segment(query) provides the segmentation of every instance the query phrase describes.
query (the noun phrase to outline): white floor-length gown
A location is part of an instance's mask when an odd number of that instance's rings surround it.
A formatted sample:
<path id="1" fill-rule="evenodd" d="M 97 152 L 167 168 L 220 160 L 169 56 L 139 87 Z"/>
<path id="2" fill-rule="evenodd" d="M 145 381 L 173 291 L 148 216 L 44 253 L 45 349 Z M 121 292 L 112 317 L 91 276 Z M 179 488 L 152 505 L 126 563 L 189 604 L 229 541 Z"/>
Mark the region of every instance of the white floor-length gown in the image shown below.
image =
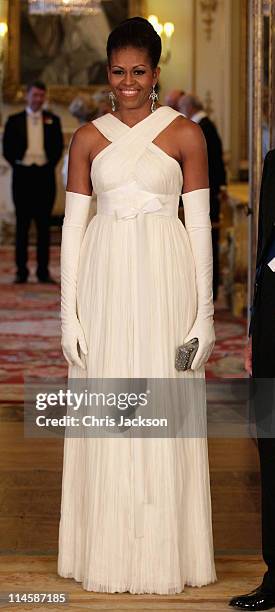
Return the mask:
<path id="1" fill-rule="evenodd" d="M 178 204 L 183 181 L 180 165 L 152 142 L 180 113 L 164 105 L 131 128 L 110 113 L 92 122 L 106 139 L 106 146 L 93 161 L 91 177 L 94 191 L 97 195 L 97 213 L 88 225 L 81 248 L 77 292 L 78 314 L 88 345 L 85 370 L 75 367 L 69 367 L 69 378 L 187 377 L 204 379 L 204 369 L 178 373 L 174 366 L 176 347 L 182 344 L 196 317 L 197 299 L 194 263 L 187 232 L 178 217 Z M 185 585 L 201 586 L 216 580 L 213 551 L 207 441 L 206 437 L 192 438 L 108 438 L 65 438 L 58 562 L 58 575 L 81 581 L 84 589 L 91 591 L 170 594 L 182 592 Z M 194 405 L 194 413 L 206 415 L 204 393 L 199 406 Z"/>

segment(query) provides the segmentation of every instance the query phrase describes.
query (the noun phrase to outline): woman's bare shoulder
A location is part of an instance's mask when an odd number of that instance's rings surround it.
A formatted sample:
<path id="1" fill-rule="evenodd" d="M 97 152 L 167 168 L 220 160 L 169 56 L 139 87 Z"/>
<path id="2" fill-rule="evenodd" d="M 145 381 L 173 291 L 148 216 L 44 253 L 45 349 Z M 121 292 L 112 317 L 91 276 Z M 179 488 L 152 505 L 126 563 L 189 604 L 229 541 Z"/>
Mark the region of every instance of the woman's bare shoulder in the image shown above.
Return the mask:
<path id="1" fill-rule="evenodd" d="M 179 145 L 181 150 L 186 155 L 190 149 L 193 150 L 198 148 L 206 150 L 206 143 L 204 135 L 202 130 L 200 126 L 196 123 L 182 115 L 176 118 L 174 122 L 175 128 L 175 132 L 177 139 Z"/>
<path id="2" fill-rule="evenodd" d="M 83 149 L 90 153 L 95 146 L 96 146 L 99 139 L 100 135 L 97 129 L 91 121 L 77 128 L 74 133 L 71 142 L 71 146 Z"/>
<path id="3" fill-rule="evenodd" d="M 191 138 L 196 138 L 200 139 L 203 134 L 202 130 L 198 124 L 184 116 L 185 115 L 180 115 L 175 119 L 174 124 L 178 133 L 182 136 L 184 135 L 185 136 Z"/>

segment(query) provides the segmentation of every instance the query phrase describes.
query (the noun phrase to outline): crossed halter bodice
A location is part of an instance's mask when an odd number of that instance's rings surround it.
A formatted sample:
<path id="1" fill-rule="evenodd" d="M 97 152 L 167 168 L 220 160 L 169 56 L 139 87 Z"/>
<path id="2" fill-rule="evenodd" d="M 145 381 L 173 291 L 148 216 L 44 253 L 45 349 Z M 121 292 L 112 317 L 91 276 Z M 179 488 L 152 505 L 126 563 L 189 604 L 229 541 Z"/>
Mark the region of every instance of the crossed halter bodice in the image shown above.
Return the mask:
<path id="1" fill-rule="evenodd" d="M 178 162 L 152 142 L 180 113 L 168 107 L 163 106 L 131 128 L 110 113 L 93 121 L 94 126 L 98 129 L 109 142 L 100 152 L 93 161 L 92 165 L 91 176 L 94 191 L 97 195 L 97 214 L 112 214 L 118 219 L 134 218 L 141 213 L 152 213 L 164 216 L 178 216 L 178 203 L 182 185 L 182 173 Z"/>

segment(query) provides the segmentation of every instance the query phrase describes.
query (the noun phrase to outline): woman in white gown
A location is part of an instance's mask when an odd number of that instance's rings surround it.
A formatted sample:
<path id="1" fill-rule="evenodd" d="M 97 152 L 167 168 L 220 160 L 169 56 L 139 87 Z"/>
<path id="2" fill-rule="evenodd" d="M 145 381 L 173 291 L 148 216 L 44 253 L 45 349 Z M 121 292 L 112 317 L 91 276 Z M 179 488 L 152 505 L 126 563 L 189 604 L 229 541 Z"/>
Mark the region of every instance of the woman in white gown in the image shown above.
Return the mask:
<path id="1" fill-rule="evenodd" d="M 204 366 L 214 345 L 212 286 L 212 260 L 207 159 L 205 142 L 200 128 L 169 107 L 159 105 L 155 98 L 155 86 L 159 77 L 160 38 L 148 21 L 134 17 L 122 23 L 110 34 L 107 46 L 108 74 L 114 111 L 76 130 L 71 144 L 61 254 L 61 311 L 63 352 L 69 364 L 69 378 L 136 378 L 140 377 L 204 379 Z M 81 581 L 84 589 L 93 591 L 172 594 L 182 592 L 185 585 L 201 586 L 215 581 L 212 534 L 207 441 L 205 436 L 138 439 L 117 437 L 65 438 L 58 562 L 58 575 Z M 190 370 L 178 372 L 175 368 L 175 351 L 179 345 L 193 337 L 199 338 L 199 348 Z M 202 379 L 204 394 L 193 397 L 193 415 L 205 415 L 205 385 Z M 92 189 L 97 195 L 97 214 L 88 223 Z M 183 191 L 185 227 L 178 218 L 178 200 Z"/>

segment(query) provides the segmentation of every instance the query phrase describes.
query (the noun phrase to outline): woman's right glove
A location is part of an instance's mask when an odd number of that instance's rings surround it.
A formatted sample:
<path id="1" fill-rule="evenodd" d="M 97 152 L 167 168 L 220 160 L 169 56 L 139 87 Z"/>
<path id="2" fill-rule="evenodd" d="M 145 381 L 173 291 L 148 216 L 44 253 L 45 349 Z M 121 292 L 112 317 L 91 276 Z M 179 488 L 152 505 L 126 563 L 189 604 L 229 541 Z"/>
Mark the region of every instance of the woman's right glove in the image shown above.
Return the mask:
<path id="1" fill-rule="evenodd" d="M 61 344 L 64 356 L 69 365 L 76 365 L 84 369 L 85 365 L 81 360 L 79 353 L 78 345 L 84 354 L 88 353 L 85 337 L 77 315 L 77 303 L 76 299 L 77 291 L 77 278 L 80 250 L 82 242 L 87 226 L 92 198 L 91 196 L 66 191 L 65 210 L 65 215 L 62 230 L 61 255 Z"/>
<path id="2" fill-rule="evenodd" d="M 192 251 L 195 266 L 197 293 L 198 304 L 197 309 L 197 316 L 191 329 L 184 340 L 184 344 L 196 336 L 199 341 L 199 347 L 191 365 L 191 369 L 195 370 L 201 367 L 207 362 L 215 344 L 215 336 L 213 316 L 214 312 L 213 297 L 213 265 L 212 244 L 210 212 L 209 188 L 191 191 L 182 195 L 186 231 L 187 231 Z"/>

